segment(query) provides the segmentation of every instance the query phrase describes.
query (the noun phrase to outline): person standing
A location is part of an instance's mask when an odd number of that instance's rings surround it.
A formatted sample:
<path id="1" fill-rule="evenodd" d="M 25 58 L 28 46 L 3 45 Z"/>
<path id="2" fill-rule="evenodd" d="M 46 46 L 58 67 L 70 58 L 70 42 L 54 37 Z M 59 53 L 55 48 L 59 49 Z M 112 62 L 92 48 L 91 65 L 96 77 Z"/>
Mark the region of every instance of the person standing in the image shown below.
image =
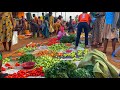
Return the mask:
<path id="1" fill-rule="evenodd" d="M 39 29 L 37 35 L 39 38 L 41 31 L 41 27 L 43 22 L 43 18 L 42 20 L 39 16 L 38 19 L 38 23 L 37 23 L 39 27 Z"/>
<path id="2" fill-rule="evenodd" d="M 23 34 L 26 28 L 25 23 L 25 18 L 22 16 L 21 22 L 22 26 L 22 34 Z"/>
<path id="3" fill-rule="evenodd" d="M 79 42 L 81 33 L 83 28 L 84 28 L 85 36 L 85 47 L 88 47 L 88 32 L 90 28 L 89 26 L 91 19 L 91 18 L 90 14 L 87 14 L 87 12 L 83 12 L 83 13 L 79 15 L 79 20 L 78 18 L 79 21 L 77 33 L 76 44 L 75 45 L 75 49 L 77 49 Z"/>
<path id="4" fill-rule="evenodd" d="M 52 12 L 49 12 L 49 25 L 50 29 L 49 27 L 50 30 L 49 31 L 51 35 L 52 35 L 52 34 L 54 31 L 53 27 L 54 23 L 54 17 L 52 16 Z"/>
<path id="5" fill-rule="evenodd" d="M 45 37 L 43 38 L 48 38 L 49 36 L 49 24 L 47 20 L 47 17 L 45 17 L 45 19 L 42 25 L 42 35 Z"/>
<path id="6" fill-rule="evenodd" d="M 0 21 L 1 21 L 0 28 L 0 39 L 3 44 L 4 48 L 4 51 L 7 51 L 6 42 L 8 42 L 9 50 L 10 52 L 11 50 L 12 40 L 13 34 L 13 30 L 15 27 L 13 18 L 12 13 L 13 12 L 2 12 L 0 16 L 1 16 L 1 20 Z"/>
<path id="7" fill-rule="evenodd" d="M 40 18 L 41 21 L 43 22 L 45 18 L 44 13 L 42 13 L 42 16 Z"/>
<path id="8" fill-rule="evenodd" d="M 75 31 L 73 29 L 72 19 L 72 16 L 70 16 L 70 18 L 68 26 L 68 33 Z"/>
<path id="9" fill-rule="evenodd" d="M 103 12 L 96 12 L 95 19 L 96 17 L 94 24 L 93 25 L 92 36 L 93 34 L 92 44 L 93 46 L 98 47 L 102 47 L 102 33 L 104 25 L 104 17 L 105 13 Z"/>
<path id="10" fill-rule="evenodd" d="M 75 20 L 77 24 L 78 22 L 78 15 L 76 15 Z"/>
<path id="11" fill-rule="evenodd" d="M 119 17 L 118 18 L 119 14 L 118 12 L 106 12 L 105 15 L 105 26 L 103 34 L 104 38 L 104 47 L 103 52 L 106 53 L 107 46 L 108 44 L 108 40 L 112 40 L 112 47 L 113 51 L 112 52 L 112 56 L 116 56 L 114 52 L 115 50 L 116 42 L 117 38 L 116 29 L 117 22 Z"/>

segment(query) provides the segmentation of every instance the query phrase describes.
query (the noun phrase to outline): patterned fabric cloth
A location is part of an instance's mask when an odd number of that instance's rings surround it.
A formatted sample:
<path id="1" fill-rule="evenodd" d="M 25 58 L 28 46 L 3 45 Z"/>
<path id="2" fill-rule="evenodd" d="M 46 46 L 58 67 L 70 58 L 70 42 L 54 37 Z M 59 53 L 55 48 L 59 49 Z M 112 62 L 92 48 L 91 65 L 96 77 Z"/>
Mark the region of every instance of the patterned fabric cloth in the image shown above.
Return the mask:
<path id="1" fill-rule="evenodd" d="M 55 17 L 51 16 L 49 18 L 49 23 L 50 27 L 49 32 L 52 32 L 50 33 L 54 32 L 53 26 L 54 24 L 54 18 Z"/>
<path id="2" fill-rule="evenodd" d="M 1 23 L 0 26 L 0 38 L 1 42 L 8 42 L 12 41 L 13 31 L 13 25 L 11 21 L 12 13 L 13 12 L 5 12 L 2 17 Z"/>

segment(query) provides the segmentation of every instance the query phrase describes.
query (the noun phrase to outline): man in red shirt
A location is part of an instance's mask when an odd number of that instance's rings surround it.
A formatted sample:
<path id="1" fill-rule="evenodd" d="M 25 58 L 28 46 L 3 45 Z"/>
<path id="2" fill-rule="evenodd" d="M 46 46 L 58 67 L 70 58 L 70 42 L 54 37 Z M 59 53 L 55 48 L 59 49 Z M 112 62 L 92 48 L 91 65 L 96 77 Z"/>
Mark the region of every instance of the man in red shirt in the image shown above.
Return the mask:
<path id="1" fill-rule="evenodd" d="M 88 47 L 88 32 L 90 28 L 89 23 L 90 25 L 91 18 L 90 14 L 87 14 L 87 12 L 82 12 L 84 13 L 80 14 L 78 19 L 79 23 L 77 29 L 78 27 L 77 34 L 77 35 L 75 48 L 76 50 L 79 43 L 81 33 L 83 28 L 84 28 L 85 36 L 85 47 Z"/>

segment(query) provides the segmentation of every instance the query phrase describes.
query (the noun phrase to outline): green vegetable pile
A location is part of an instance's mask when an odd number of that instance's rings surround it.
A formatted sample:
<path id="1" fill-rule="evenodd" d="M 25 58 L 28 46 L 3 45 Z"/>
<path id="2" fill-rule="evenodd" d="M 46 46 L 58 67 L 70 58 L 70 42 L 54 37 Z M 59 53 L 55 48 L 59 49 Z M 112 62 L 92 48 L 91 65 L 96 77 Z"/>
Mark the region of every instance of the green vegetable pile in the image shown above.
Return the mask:
<path id="1" fill-rule="evenodd" d="M 52 66 L 60 61 L 59 59 L 48 56 L 43 56 L 39 57 L 32 61 L 36 62 L 36 67 L 42 66 L 44 71 L 49 68 L 52 67 Z"/>
<path id="2" fill-rule="evenodd" d="M 75 35 L 73 34 L 69 36 L 63 36 L 60 41 L 60 43 L 71 43 L 75 41 Z"/>
<path id="3" fill-rule="evenodd" d="M 10 58 L 6 58 L 4 59 L 3 59 L 2 63 L 4 64 L 11 61 L 11 59 Z"/>
<path id="4" fill-rule="evenodd" d="M 66 44 L 61 43 L 59 44 L 55 44 L 51 46 L 48 47 L 49 50 L 53 50 L 53 51 L 57 52 L 61 50 L 67 50 L 68 48 L 68 47 L 64 45 Z"/>
<path id="5" fill-rule="evenodd" d="M 55 65 L 45 71 L 45 77 L 48 78 L 68 78 L 70 73 L 71 72 L 75 70 L 76 68 L 77 70 L 77 66 L 73 63 L 70 61 L 60 61 L 59 63 L 53 64 Z"/>
<path id="6" fill-rule="evenodd" d="M 79 52 L 75 53 L 76 52 L 66 53 L 62 56 L 66 58 L 68 57 L 72 58 L 73 61 L 79 61 L 83 60 L 83 59 L 86 54 L 88 54 L 89 50 L 87 49 L 83 49 L 85 50 L 79 50 L 77 51 Z"/>
<path id="7" fill-rule="evenodd" d="M 21 48 L 17 51 L 20 52 L 31 52 L 35 50 L 37 48 L 35 47 L 25 47 Z"/>
<path id="8" fill-rule="evenodd" d="M 17 60 L 21 63 L 22 63 L 31 61 L 35 59 L 35 55 L 34 57 L 32 54 L 26 54 L 22 56 Z"/>
<path id="9" fill-rule="evenodd" d="M 69 77 L 72 78 L 92 78 L 92 77 L 88 71 L 89 70 L 87 70 L 83 68 L 79 68 L 71 72 L 70 73 Z"/>
<path id="10" fill-rule="evenodd" d="M 93 69 L 95 67 L 92 65 L 87 65 L 83 67 L 83 68 L 87 70 L 94 79 Z"/>

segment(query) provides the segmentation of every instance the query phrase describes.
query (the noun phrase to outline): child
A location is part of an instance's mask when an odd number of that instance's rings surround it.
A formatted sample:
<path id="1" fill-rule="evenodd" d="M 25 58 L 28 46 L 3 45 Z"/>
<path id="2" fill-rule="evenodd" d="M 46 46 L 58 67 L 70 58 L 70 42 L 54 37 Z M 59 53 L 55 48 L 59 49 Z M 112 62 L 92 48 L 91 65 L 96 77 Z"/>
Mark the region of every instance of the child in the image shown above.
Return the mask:
<path id="1" fill-rule="evenodd" d="M 67 34 L 64 32 L 64 26 L 65 25 L 61 24 L 57 37 L 58 37 L 58 41 L 59 40 L 64 36 Z"/>

